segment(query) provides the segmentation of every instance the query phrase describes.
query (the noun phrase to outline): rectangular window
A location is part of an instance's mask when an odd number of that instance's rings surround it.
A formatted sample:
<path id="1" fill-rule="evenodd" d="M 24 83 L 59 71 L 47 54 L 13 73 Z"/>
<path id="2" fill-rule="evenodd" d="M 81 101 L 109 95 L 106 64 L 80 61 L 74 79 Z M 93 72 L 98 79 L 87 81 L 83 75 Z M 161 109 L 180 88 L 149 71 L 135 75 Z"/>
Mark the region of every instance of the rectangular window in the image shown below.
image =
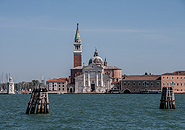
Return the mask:
<path id="1" fill-rule="evenodd" d="M 181 85 L 182 87 L 182 83 L 181 81 Z"/>
<path id="2" fill-rule="evenodd" d="M 182 77 L 181 78 L 182 80 Z"/>
<path id="3" fill-rule="evenodd" d="M 124 87 L 126 84 L 126 82 L 124 82 Z"/>
<path id="4" fill-rule="evenodd" d="M 162 78 L 165 79 L 165 77 Z"/>
<path id="5" fill-rule="evenodd" d="M 177 81 L 177 86 L 179 86 L 179 83 Z"/>
<path id="6" fill-rule="evenodd" d="M 167 86 L 169 86 L 169 82 L 167 82 Z"/>
<path id="7" fill-rule="evenodd" d="M 135 82 L 133 82 L 133 86 L 135 86 Z"/>
<path id="8" fill-rule="evenodd" d="M 140 84 L 142 83 L 138 82 L 138 86 L 142 85 Z"/>
<path id="9" fill-rule="evenodd" d="M 169 77 L 166 78 L 169 79 Z"/>
<path id="10" fill-rule="evenodd" d="M 64 87 L 63 90 L 64 92 Z"/>
<path id="11" fill-rule="evenodd" d="M 143 87 L 145 85 L 144 81 L 143 83 Z"/>
<path id="12" fill-rule="evenodd" d="M 60 92 L 60 87 L 59 90 Z"/>
<path id="13" fill-rule="evenodd" d="M 130 86 L 130 82 L 128 82 L 128 86 Z"/>
<path id="14" fill-rule="evenodd" d="M 165 82 L 163 82 L 163 86 L 165 86 Z"/>
<path id="15" fill-rule="evenodd" d="M 178 80 L 178 77 L 177 78 Z"/>
<path id="16" fill-rule="evenodd" d="M 173 80 L 173 77 L 172 78 Z"/>
<path id="17" fill-rule="evenodd" d="M 157 82 L 157 86 L 159 86 L 159 82 Z"/>
<path id="18" fill-rule="evenodd" d="M 151 82 L 151 86 L 153 86 L 153 82 Z"/>

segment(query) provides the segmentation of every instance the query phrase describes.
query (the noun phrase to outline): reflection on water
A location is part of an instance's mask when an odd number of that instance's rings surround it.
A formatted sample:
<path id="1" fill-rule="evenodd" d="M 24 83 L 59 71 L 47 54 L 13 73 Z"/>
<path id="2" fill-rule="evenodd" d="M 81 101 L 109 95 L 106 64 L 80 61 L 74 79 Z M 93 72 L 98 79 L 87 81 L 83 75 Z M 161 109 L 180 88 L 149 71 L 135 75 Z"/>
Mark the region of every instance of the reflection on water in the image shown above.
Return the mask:
<path id="1" fill-rule="evenodd" d="M 25 114 L 28 102 L 29 102 L 31 95 L 0 95 L 1 102 L 0 103 L 0 129 L 64 129 L 62 128 L 69 129 L 185 129 L 185 95 L 175 95 L 176 103 L 176 109 L 169 109 L 163 110 L 159 109 L 161 94 L 72 94 L 54 95 L 50 94 L 49 99 L 50 105 L 49 114 L 37 114 L 27 115 Z"/>

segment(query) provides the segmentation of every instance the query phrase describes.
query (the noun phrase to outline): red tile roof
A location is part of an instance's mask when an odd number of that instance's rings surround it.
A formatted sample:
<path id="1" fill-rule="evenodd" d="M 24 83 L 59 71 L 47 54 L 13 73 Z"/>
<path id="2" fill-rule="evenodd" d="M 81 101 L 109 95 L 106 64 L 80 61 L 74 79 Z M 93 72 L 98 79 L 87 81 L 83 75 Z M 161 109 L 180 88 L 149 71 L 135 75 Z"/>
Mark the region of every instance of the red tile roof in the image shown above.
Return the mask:
<path id="1" fill-rule="evenodd" d="M 172 73 L 165 73 L 161 75 L 185 75 L 185 71 L 176 71 Z"/>
<path id="2" fill-rule="evenodd" d="M 160 77 L 162 76 L 158 75 L 126 75 L 125 79 L 122 80 L 160 80 L 161 78 Z"/>
<path id="3" fill-rule="evenodd" d="M 47 82 L 54 81 L 68 81 L 70 79 L 68 78 L 61 78 L 57 79 L 53 78 L 54 79 L 47 80 Z"/>

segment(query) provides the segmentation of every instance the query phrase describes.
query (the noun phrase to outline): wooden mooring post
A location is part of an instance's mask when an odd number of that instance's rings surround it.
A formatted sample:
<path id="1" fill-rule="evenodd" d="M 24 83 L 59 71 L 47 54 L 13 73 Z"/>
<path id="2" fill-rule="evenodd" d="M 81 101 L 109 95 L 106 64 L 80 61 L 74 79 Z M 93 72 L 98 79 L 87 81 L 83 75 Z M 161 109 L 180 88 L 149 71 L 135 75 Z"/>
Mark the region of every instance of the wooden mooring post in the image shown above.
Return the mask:
<path id="1" fill-rule="evenodd" d="M 173 87 L 163 87 L 162 92 L 161 98 L 160 102 L 161 100 L 160 105 L 160 109 L 166 109 L 170 108 L 171 109 L 175 109 L 175 100 Z"/>
<path id="2" fill-rule="evenodd" d="M 26 114 L 31 114 L 38 113 L 36 114 L 43 113 L 41 114 L 49 113 L 49 105 L 48 92 L 46 88 L 41 88 L 37 89 L 34 89 L 33 91 L 29 102 L 28 105 L 26 112 Z"/>

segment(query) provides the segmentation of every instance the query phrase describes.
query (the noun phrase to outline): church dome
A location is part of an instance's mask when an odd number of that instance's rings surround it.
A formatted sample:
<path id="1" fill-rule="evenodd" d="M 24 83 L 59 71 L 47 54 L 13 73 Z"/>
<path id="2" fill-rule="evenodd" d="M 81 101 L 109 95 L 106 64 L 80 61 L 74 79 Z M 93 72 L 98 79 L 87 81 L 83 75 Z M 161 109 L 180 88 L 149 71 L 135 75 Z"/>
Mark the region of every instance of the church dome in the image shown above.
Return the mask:
<path id="1" fill-rule="evenodd" d="M 99 65 L 103 65 L 103 61 L 101 57 L 98 56 L 98 54 L 97 50 L 96 49 L 94 53 L 94 57 L 92 57 L 89 61 L 89 65 L 93 63 L 94 64 Z"/>

